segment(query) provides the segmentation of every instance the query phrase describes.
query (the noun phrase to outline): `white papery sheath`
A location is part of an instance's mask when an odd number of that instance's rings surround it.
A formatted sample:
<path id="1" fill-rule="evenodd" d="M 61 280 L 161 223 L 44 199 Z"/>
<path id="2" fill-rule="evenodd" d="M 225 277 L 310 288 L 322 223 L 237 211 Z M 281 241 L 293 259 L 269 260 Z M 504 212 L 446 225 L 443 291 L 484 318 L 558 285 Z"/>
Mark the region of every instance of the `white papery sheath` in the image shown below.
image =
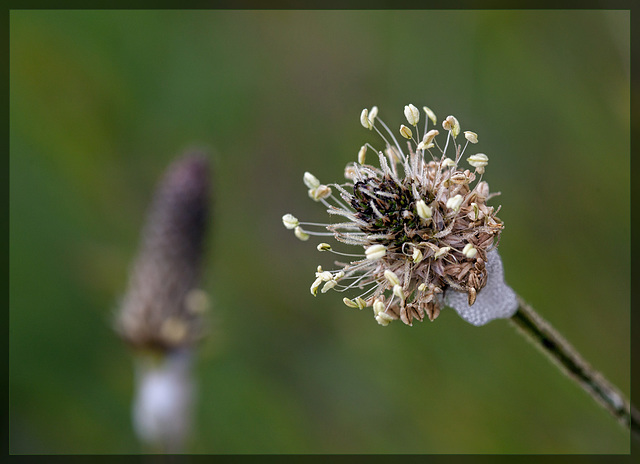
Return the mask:
<path id="1" fill-rule="evenodd" d="M 479 291 L 473 305 L 469 306 L 467 293 L 449 289 L 445 292 L 445 303 L 457 311 L 464 320 L 476 326 L 482 326 L 495 319 L 504 318 L 510 318 L 516 312 L 518 305 L 515 292 L 505 283 L 502 261 L 496 247 L 487 253 L 486 269 L 488 273 L 486 286 Z"/>

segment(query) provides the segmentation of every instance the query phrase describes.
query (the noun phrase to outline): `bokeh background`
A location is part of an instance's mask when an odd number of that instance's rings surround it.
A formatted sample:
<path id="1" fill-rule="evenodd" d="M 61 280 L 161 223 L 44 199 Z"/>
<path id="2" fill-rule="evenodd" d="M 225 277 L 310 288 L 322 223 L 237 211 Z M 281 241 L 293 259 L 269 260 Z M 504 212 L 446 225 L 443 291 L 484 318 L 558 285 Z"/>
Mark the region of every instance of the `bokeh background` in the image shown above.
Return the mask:
<path id="1" fill-rule="evenodd" d="M 629 434 L 517 333 L 507 321 L 495 321 L 480 329 L 467 324 L 449 308 L 433 323 L 377 325 L 369 311 L 348 309 L 335 292 L 313 298 L 308 292 L 317 264 L 330 265 L 332 258 L 315 250 L 316 241 L 300 242 L 280 222 L 286 211 L 310 221 L 325 221 L 324 208 L 308 199 L 301 175 L 308 169 L 325 182 L 338 181 L 364 141 L 376 141 L 359 123 L 360 110 L 378 105 L 380 117 L 393 128 L 404 122 L 403 105 L 430 106 L 441 119 L 454 113 L 463 129 L 479 133 L 477 149 L 491 157 L 485 179 L 503 195 L 494 200 L 506 225 L 500 246 L 508 283 L 571 341 L 580 352 L 626 394 L 630 395 L 629 11 L 25 11 L 10 12 L 10 453 L 135 453 L 141 451 L 129 421 L 133 379 L 131 354 L 111 330 L 112 318 L 125 285 L 151 195 L 165 167 L 188 146 L 208 146 L 215 169 L 215 216 L 209 239 L 204 287 L 212 296 L 211 334 L 200 348 L 196 372 L 200 396 L 189 453 L 628 453 Z"/>

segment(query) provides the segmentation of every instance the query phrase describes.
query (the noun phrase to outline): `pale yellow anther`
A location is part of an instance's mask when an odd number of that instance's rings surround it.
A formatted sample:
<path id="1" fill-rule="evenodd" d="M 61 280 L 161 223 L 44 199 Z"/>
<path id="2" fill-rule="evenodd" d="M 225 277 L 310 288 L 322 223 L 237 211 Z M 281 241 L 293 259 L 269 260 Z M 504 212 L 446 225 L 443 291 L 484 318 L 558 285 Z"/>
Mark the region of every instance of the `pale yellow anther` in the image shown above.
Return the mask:
<path id="1" fill-rule="evenodd" d="M 452 167 L 456 165 L 455 161 L 449 158 L 445 158 L 442 162 L 442 166 L 443 168 Z"/>
<path id="2" fill-rule="evenodd" d="M 420 217 L 425 220 L 430 219 L 432 216 L 432 209 L 426 204 L 424 200 L 421 199 L 416 202 L 416 209 L 419 216 Z"/>
<path id="3" fill-rule="evenodd" d="M 367 306 L 366 302 L 363 298 L 359 297 L 358 296 L 355 300 L 356 303 L 359 309 L 361 310 Z"/>
<path id="4" fill-rule="evenodd" d="M 349 180 L 354 180 L 356 176 L 356 171 L 355 167 L 351 165 L 346 165 L 344 173 L 344 177 Z"/>
<path id="5" fill-rule="evenodd" d="M 454 138 L 459 134 L 460 130 L 460 125 L 458 121 L 454 116 L 450 115 L 443 121 L 442 125 L 445 130 L 451 131 L 452 134 Z"/>
<path id="6" fill-rule="evenodd" d="M 282 217 L 282 221 L 284 225 L 287 229 L 293 229 L 299 225 L 299 223 L 298 219 L 294 216 L 288 213 Z"/>
<path id="7" fill-rule="evenodd" d="M 185 299 L 185 307 L 189 313 L 195 315 L 204 313 L 208 311 L 211 305 L 211 302 L 208 293 L 203 290 L 199 289 L 192 289 L 186 294 Z"/>
<path id="8" fill-rule="evenodd" d="M 478 153 L 467 158 L 467 162 L 472 166 L 476 168 L 476 171 L 480 174 L 484 173 L 484 168 L 488 163 L 488 156 L 482 153 Z"/>
<path id="9" fill-rule="evenodd" d="M 340 271 L 336 273 L 335 273 L 332 278 L 333 280 L 337 281 L 343 277 L 344 277 L 345 273 L 344 271 Z"/>
<path id="10" fill-rule="evenodd" d="M 320 186 L 321 185 L 319 180 L 312 174 L 308 172 L 305 172 L 303 177 L 303 181 L 306 186 L 310 189 L 314 189 Z"/>
<path id="11" fill-rule="evenodd" d="M 418 263 L 423 260 L 423 254 L 419 248 L 415 248 L 413 249 L 412 258 L 413 262 L 417 264 Z"/>
<path id="12" fill-rule="evenodd" d="M 405 295 L 400 285 L 394 285 L 393 290 L 393 294 L 397 297 L 402 301 L 404 302 L 405 300 Z"/>
<path id="13" fill-rule="evenodd" d="M 434 147 L 435 146 L 434 143 L 430 143 L 426 144 L 422 141 L 417 145 L 417 149 L 420 150 L 427 150 Z"/>
<path id="14" fill-rule="evenodd" d="M 430 144 L 439 133 L 439 131 L 434 129 L 433 129 L 429 131 L 428 131 L 423 138 L 422 142 L 426 144 Z"/>
<path id="15" fill-rule="evenodd" d="M 416 126 L 419 121 L 420 117 L 420 112 L 414 105 L 410 104 L 404 107 L 404 114 L 407 120 L 410 125 Z"/>
<path id="16" fill-rule="evenodd" d="M 463 248 L 462 253 L 468 258 L 474 258 L 477 253 L 477 249 L 470 243 L 469 243 Z"/>
<path id="17" fill-rule="evenodd" d="M 357 303 L 345 297 L 344 299 L 343 297 L 343 303 L 347 306 L 351 308 L 357 308 L 359 307 Z"/>
<path id="18" fill-rule="evenodd" d="M 321 271 L 316 273 L 316 277 L 322 280 L 323 281 L 328 281 L 333 280 L 333 276 L 331 272 L 327 271 Z"/>
<path id="19" fill-rule="evenodd" d="M 391 285 L 400 285 L 400 281 L 397 275 L 392 271 L 388 269 L 384 271 L 384 276 Z"/>
<path id="20" fill-rule="evenodd" d="M 400 130 L 400 132 L 403 137 L 407 139 L 411 139 L 412 137 L 412 131 L 407 126 L 403 125 L 401 125 Z"/>
<path id="21" fill-rule="evenodd" d="M 426 283 L 422 283 L 418 286 L 418 290 L 422 292 L 426 290 L 427 290 L 428 286 Z"/>
<path id="22" fill-rule="evenodd" d="M 465 131 L 464 134 L 466 139 L 470 142 L 474 144 L 475 144 L 478 142 L 477 135 L 476 133 L 469 131 Z"/>
<path id="23" fill-rule="evenodd" d="M 463 199 L 462 195 L 458 194 L 453 197 L 449 198 L 446 203 L 447 208 L 448 208 L 454 211 L 458 211 L 463 201 Z"/>
<path id="24" fill-rule="evenodd" d="M 424 105 L 423 109 L 428 117 L 432 122 L 435 126 L 437 123 L 437 119 L 435 113 L 429 108 L 425 106 Z"/>
<path id="25" fill-rule="evenodd" d="M 434 255 L 434 259 L 437 259 L 443 256 L 444 256 L 450 251 L 451 247 L 447 246 L 445 247 L 439 248 L 438 251 L 436 251 Z"/>
<path id="26" fill-rule="evenodd" d="M 310 291 L 313 296 L 317 296 L 318 289 L 323 280 L 319 277 L 315 279 L 315 280 L 311 286 L 310 289 Z"/>
<path id="27" fill-rule="evenodd" d="M 171 343 L 178 343 L 184 339 L 187 335 L 188 331 L 188 326 L 186 322 L 181 319 L 177 317 L 171 317 L 165 320 L 164 320 L 160 327 L 160 333 L 161 337 Z"/>
<path id="28" fill-rule="evenodd" d="M 474 202 L 470 205 L 472 208 L 472 212 L 470 216 L 471 219 L 475 221 L 479 219 L 480 215 L 480 211 L 478 205 Z"/>
<path id="29" fill-rule="evenodd" d="M 372 124 L 373 124 L 378 113 L 378 108 L 377 106 L 373 106 L 369 112 L 368 117 Z"/>
<path id="30" fill-rule="evenodd" d="M 318 251 L 329 251 L 332 249 L 330 244 L 326 243 L 320 243 L 317 247 Z"/>
<path id="31" fill-rule="evenodd" d="M 381 312 L 375 316 L 376 321 L 381 325 L 386 327 L 389 323 L 393 321 L 393 317 L 384 312 Z"/>
<path id="32" fill-rule="evenodd" d="M 309 235 L 299 226 L 298 226 L 294 228 L 294 233 L 297 238 L 303 241 L 305 241 L 309 239 Z"/>
<path id="33" fill-rule="evenodd" d="M 316 188 L 310 189 L 308 192 L 309 196 L 315 201 L 319 201 L 326 198 L 330 196 L 332 192 L 331 188 L 326 185 L 321 185 Z"/>
<path id="34" fill-rule="evenodd" d="M 360 164 L 364 164 L 365 162 L 365 157 L 367 149 L 366 145 L 363 145 L 360 149 L 358 155 L 358 163 Z"/>
<path id="35" fill-rule="evenodd" d="M 386 246 L 379 244 L 368 247 L 365 251 L 365 255 L 368 260 L 374 261 L 380 259 L 385 256 L 386 252 Z"/>
<path id="36" fill-rule="evenodd" d="M 360 117 L 360 121 L 363 127 L 367 128 L 367 129 L 371 130 L 373 127 L 372 121 L 369 118 L 368 111 L 366 108 L 362 110 Z"/>
<path id="37" fill-rule="evenodd" d="M 375 300 L 373 304 L 373 309 L 374 315 L 378 315 L 380 313 L 384 312 L 385 308 L 384 309 L 384 304 L 383 302 L 379 300 Z"/>
<path id="38" fill-rule="evenodd" d="M 321 291 L 323 293 L 329 292 L 328 291 L 333 288 L 337 285 L 337 282 L 334 280 L 329 280 L 331 281 L 326 282 L 322 288 Z"/>

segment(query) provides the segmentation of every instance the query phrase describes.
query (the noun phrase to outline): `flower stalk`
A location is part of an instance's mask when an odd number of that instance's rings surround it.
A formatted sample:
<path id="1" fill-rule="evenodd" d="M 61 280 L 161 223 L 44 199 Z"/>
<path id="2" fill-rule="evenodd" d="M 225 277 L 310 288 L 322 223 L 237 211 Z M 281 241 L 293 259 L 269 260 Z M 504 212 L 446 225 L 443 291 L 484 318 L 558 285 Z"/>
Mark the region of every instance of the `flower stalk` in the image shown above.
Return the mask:
<path id="1" fill-rule="evenodd" d="M 510 322 L 571 379 L 583 388 L 590 396 L 607 410 L 613 417 L 630 430 L 636 437 L 640 437 L 640 414 L 637 410 L 622 393 L 599 372 L 592 368 L 570 343 L 529 305 L 521 297 L 517 296 L 518 308 L 514 315 L 510 318 Z"/>

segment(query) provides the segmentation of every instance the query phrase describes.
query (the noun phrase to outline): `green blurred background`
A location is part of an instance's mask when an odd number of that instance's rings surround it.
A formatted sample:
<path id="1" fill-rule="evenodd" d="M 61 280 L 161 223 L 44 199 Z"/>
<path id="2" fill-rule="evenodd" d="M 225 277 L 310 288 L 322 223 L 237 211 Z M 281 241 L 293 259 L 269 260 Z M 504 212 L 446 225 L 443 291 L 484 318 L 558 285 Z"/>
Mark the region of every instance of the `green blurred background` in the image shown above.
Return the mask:
<path id="1" fill-rule="evenodd" d="M 479 133 L 477 149 L 491 157 L 485 180 L 503 195 L 494 200 L 506 225 L 500 246 L 508 282 L 628 396 L 630 388 L 629 11 L 10 11 L 10 453 L 134 453 L 140 450 L 131 428 L 132 362 L 130 353 L 111 330 L 112 317 L 124 287 L 153 190 L 165 167 L 189 145 L 209 146 L 215 166 L 215 208 L 204 287 L 212 295 L 211 334 L 199 351 L 196 374 L 200 393 L 195 428 L 188 451 L 198 453 L 629 453 L 629 434 L 503 320 L 476 329 L 446 309 L 435 322 L 379 327 L 369 312 L 346 308 L 336 292 L 313 298 L 308 292 L 317 264 L 330 266 L 332 258 L 315 250 L 318 240 L 302 243 L 281 225 L 286 211 L 308 221 L 325 221 L 324 208 L 308 199 L 301 175 L 308 169 L 325 182 L 338 181 L 364 141 L 376 141 L 358 122 L 362 108 L 378 105 L 381 118 L 393 128 L 404 122 L 402 110 L 407 103 L 430 106 L 441 119 L 454 113 L 464 129 Z"/>

